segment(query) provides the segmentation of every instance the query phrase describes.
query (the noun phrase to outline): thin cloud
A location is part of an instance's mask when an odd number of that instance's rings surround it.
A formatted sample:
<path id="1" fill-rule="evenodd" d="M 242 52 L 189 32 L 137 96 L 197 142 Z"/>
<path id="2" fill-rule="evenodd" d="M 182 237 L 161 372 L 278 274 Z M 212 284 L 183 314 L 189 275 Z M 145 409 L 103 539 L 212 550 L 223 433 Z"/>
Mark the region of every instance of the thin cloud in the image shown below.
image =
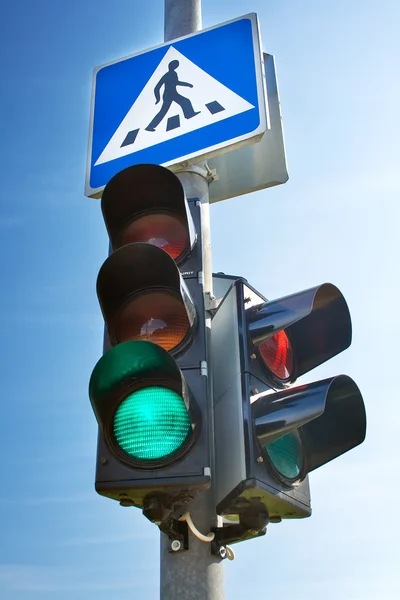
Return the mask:
<path id="1" fill-rule="evenodd" d="M 147 540 L 152 541 L 155 535 L 147 534 L 143 532 L 139 533 L 140 534 L 133 532 L 129 534 L 113 535 L 107 535 L 88 537 L 82 537 L 72 538 L 61 543 L 64 546 L 76 546 L 97 545 L 120 544 L 118 543 L 142 541 Z"/>
<path id="2" fill-rule="evenodd" d="M 97 331 L 102 322 L 100 315 L 95 313 L 67 314 L 57 313 L 59 314 L 53 314 L 45 313 L 41 314 L 24 312 L 14 313 L 15 314 L 9 313 L 0 315 L 0 322 L 8 322 L 18 321 L 18 323 L 22 323 L 30 325 L 48 325 L 61 324 L 69 326 L 74 326 L 79 325 L 80 327 L 84 326 L 85 328 L 93 331 Z"/>
<path id="3" fill-rule="evenodd" d="M 93 444 L 96 438 L 91 436 L 91 444 L 75 444 L 72 448 L 70 444 L 64 451 L 58 444 L 53 452 L 37 456 L 37 454 L 28 458 L 22 457 L 14 458 L 14 463 L 33 466 L 38 465 L 57 465 L 61 463 L 65 463 L 69 464 L 75 460 L 86 460 L 94 461 L 96 448 Z M 74 406 L 70 407 L 65 407 L 65 410 L 57 410 L 52 413 L 63 414 L 78 414 L 84 417 L 90 414 L 90 420 L 92 416 L 91 408 L 88 402 L 88 407 L 78 407 L 74 411 Z M 92 425 L 92 420 L 89 424 Z"/>
<path id="4" fill-rule="evenodd" d="M 14 229 L 20 226 L 23 222 L 21 218 L 14 216 L 12 216 L 0 215 L 0 229 L 9 230 Z"/>
<path id="5" fill-rule="evenodd" d="M 82 582 L 73 583 L 69 582 L 61 583 L 34 583 L 21 581 L 15 583 L 14 589 L 17 590 L 31 592 L 83 592 L 87 591 L 122 590 L 137 590 L 137 577 L 133 582 L 97 582 Z"/>
<path id="6" fill-rule="evenodd" d="M 9 499 L 5 498 L 0 498 L 0 504 L 4 504 L 8 505 L 11 504 L 15 505 L 17 502 L 23 506 L 40 506 L 50 504 L 52 505 L 57 504 L 72 504 L 88 502 L 93 500 L 93 493 L 83 493 L 70 496 L 49 496 L 34 498 Z"/>
<path id="7" fill-rule="evenodd" d="M 97 573 L 85 573 L 84 571 L 65 568 L 41 566 L 8 564 L 0 564 L 0 583 L 4 584 L 2 587 L 4 591 L 20 591 L 36 593 L 39 592 L 47 593 L 66 592 L 77 592 L 114 590 L 127 590 L 132 589 L 139 591 L 141 585 L 147 584 L 147 580 L 140 581 L 136 576 L 134 581 L 121 581 L 121 579 L 104 581 Z"/>

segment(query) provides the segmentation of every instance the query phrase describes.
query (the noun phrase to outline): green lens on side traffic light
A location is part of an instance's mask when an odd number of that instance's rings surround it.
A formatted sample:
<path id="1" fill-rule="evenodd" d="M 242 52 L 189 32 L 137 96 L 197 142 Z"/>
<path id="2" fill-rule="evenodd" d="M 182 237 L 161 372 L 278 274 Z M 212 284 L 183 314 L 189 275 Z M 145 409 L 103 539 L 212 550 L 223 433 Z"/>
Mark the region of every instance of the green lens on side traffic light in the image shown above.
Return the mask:
<path id="1" fill-rule="evenodd" d="M 298 479 L 303 467 L 303 451 L 299 435 L 295 432 L 290 432 L 267 445 L 265 448 L 271 462 L 279 474 L 285 479 L 292 480 Z"/>

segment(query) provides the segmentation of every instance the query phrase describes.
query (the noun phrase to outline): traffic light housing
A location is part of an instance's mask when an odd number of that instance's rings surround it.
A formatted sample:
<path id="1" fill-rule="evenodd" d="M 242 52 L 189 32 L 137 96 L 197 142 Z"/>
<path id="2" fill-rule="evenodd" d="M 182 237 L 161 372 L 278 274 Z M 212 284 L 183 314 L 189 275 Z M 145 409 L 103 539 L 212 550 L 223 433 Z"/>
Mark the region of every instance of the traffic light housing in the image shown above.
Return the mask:
<path id="1" fill-rule="evenodd" d="M 359 388 L 350 377 L 343 375 L 312 383 L 294 385 L 297 378 L 347 348 L 351 342 L 351 319 L 344 297 L 334 285 L 326 284 L 269 302 L 243 279 L 215 276 L 215 289 L 222 289 L 225 295 L 212 321 L 211 351 L 213 358 L 214 421 L 216 446 L 216 494 L 217 512 L 226 518 L 225 527 L 217 533 L 221 541 L 233 543 L 264 534 L 267 522 L 278 522 L 286 518 L 304 518 L 311 514 L 308 473 L 361 443 L 365 437 L 366 423 L 364 404 Z"/>
<path id="2" fill-rule="evenodd" d="M 110 254 L 98 273 L 97 292 L 106 327 L 104 353 L 93 370 L 88 392 L 99 427 L 95 490 L 125 506 L 137 506 L 167 534 L 198 493 L 210 486 L 212 464 L 217 513 L 225 517 L 226 525 L 216 530 L 216 543 L 232 543 L 264 534 L 267 523 L 289 518 L 302 518 L 311 515 L 308 473 L 363 442 L 366 426 L 365 411 L 361 393 L 352 379 L 344 375 L 302 385 L 295 384 L 299 377 L 346 349 L 351 343 L 351 318 L 342 293 L 333 284 L 325 284 L 270 302 L 241 278 L 217 275 L 213 283 L 216 297 L 223 301 L 210 300 L 208 315 L 212 314 L 211 330 L 207 327 L 204 294 L 204 256 L 200 199 L 186 192 L 178 176 L 158 165 L 136 165 L 118 173 L 105 188 L 102 199 L 102 210 L 110 241 Z M 207 376 L 211 370 L 212 390 Z"/>
<path id="3" fill-rule="evenodd" d="M 148 164 L 129 167 L 112 178 L 104 190 L 101 205 L 110 241 L 110 254 L 100 269 L 97 281 L 97 292 L 106 327 L 104 354 L 95 367 L 90 380 L 89 395 L 99 428 L 96 474 L 96 489 L 100 494 L 119 501 L 122 506 L 138 506 L 149 519 L 160 524 L 172 516 L 180 514 L 199 492 L 210 485 L 209 385 L 207 375 L 207 348 L 203 284 L 203 255 L 200 205 L 197 198 L 187 198 L 179 178 L 163 167 Z"/>

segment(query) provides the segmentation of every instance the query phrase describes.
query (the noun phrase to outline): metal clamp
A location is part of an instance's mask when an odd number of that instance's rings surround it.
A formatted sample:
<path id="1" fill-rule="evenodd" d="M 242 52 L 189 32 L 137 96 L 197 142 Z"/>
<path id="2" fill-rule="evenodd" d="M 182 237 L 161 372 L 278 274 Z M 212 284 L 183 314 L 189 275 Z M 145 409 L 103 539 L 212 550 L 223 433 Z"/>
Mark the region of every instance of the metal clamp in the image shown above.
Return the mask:
<path id="1" fill-rule="evenodd" d="M 162 523 L 159 527 L 162 532 L 166 534 L 171 541 L 169 548 L 169 552 L 175 552 L 187 550 L 189 549 L 189 543 L 188 526 L 185 521 L 180 521 L 171 517 L 167 522 Z"/>
<path id="2" fill-rule="evenodd" d="M 219 180 L 219 176 L 217 173 L 216 169 L 210 169 L 206 161 L 203 165 L 191 164 L 187 163 L 189 162 L 182 162 L 179 169 L 175 173 L 181 173 L 186 172 L 193 173 L 197 174 L 206 179 L 208 183 Z"/>
<path id="3" fill-rule="evenodd" d="M 206 292 L 204 296 L 205 304 L 205 310 L 211 312 L 213 315 L 217 310 L 221 301 L 222 300 L 218 299 L 209 292 Z"/>

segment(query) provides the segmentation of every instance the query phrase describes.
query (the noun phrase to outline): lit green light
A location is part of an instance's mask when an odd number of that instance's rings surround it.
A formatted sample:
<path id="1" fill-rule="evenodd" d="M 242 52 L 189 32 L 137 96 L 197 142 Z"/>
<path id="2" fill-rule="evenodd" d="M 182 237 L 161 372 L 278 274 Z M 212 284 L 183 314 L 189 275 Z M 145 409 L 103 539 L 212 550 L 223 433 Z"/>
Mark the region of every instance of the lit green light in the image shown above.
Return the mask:
<path id="1" fill-rule="evenodd" d="M 127 396 L 117 409 L 114 419 L 114 435 L 117 442 L 124 452 L 137 460 L 152 460 L 163 459 L 181 448 L 187 440 L 191 427 L 189 416 L 183 398 L 174 391 L 163 387 L 147 387 L 139 390 Z"/>
<path id="2" fill-rule="evenodd" d="M 271 461 L 278 472 L 285 478 L 291 480 L 297 479 L 299 476 L 303 466 L 303 457 L 301 441 L 297 433 L 291 432 L 281 437 L 265 447 Z"/>

